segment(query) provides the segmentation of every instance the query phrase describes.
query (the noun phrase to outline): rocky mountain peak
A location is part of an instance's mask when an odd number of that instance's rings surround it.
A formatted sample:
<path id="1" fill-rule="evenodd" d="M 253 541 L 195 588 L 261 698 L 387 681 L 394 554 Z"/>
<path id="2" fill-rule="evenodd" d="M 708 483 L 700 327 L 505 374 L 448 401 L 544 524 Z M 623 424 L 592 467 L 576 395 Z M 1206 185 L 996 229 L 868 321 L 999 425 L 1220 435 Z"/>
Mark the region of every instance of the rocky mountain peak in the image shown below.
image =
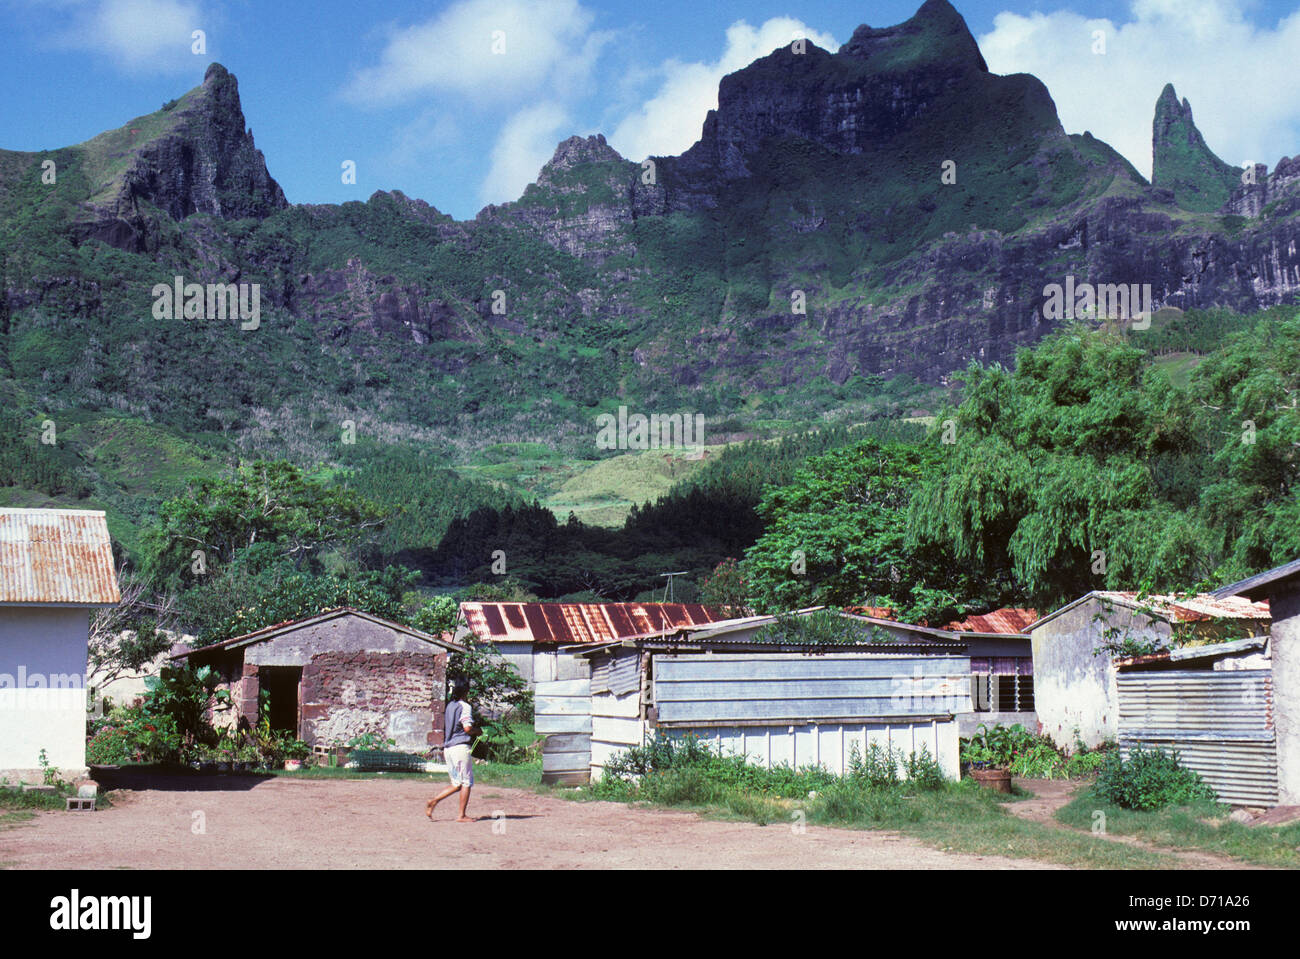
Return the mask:
<path id="1" fill-rule="evenodd" d="M 86 227 L 89 233 L 117 246 L 142 249 L 149 246 L 151 205 L 176 221 L 199 212 L 228 219 L 263 218 L 289 205 L 281 187 L 269 174 L 262 152 L 256 148 L 242 111 L 237 79 L 220 63 L 208 66 L 202 84 L 154 113 L 131 121 L 124 127 L 103 134 L 82 145 L 87 169 L 93 184 L 89 205 L 96 219 Z"/>
<path id="2" fill-rule="evenodd" d="M 864 24 L 857 28 L 850 39 L 839 51 L 839 56 L 860 60 L 880 69 L 939 67 L 946 69 L 974 68 L 988 73 L 988 67 L 963 17 L 947 0 L 926 0 L 913 17 L 904 23 L 884 28 L 873 28 Z"/>
<path id="3" fill-rule="evenodd" d="M 591 163 L 620 162 L 624 159 L 618 152 L 608 145 L 603 134 L 597 134 L 585 138 L 574 135 L 559 143 L 551 159 L 544 166 L 539 177 L 538 183 L 546 183 L 557 175 L 581 164 Z"/>
<path id="4" fill-rule="evenodd" d="M 1219 209 L 1227 202 L 1233 190 L 1238 186 L 1241 171 L 1224 162 L 1209 148 L 1194 121 L 1190 102 L 1185 98 L 1180 101 L 1171 82 L 1165 86 L 1156 103 L 1153 125 L 1153 162 L 1152 185 L 1157 188 L 1172 190 L 1177 203 L 1187 209 L 1203 212 Z"/>

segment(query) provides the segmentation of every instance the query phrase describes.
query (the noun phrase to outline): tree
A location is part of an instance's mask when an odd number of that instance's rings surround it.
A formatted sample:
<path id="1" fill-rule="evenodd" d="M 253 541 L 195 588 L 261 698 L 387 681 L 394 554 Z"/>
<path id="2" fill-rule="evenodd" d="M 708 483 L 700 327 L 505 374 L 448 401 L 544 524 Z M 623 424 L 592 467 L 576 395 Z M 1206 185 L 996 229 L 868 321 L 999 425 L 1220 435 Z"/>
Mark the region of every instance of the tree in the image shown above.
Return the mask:
<path id="1" fill-rule="evenodd" d="M 272 544 L 277 552 L 300 566 L 329 549 L 354 546 L 382 523 L 378 509 L 353 490 L 328 485 L 305 476 L 299 468 L 287 462 L 258 462 L 238 467 L 232 477 L 191 479 L 185 494 L 163 503 L 159 523 L 146 534 L 146 569 L 153 581 L 177 586 L 192 584 L 210 568 L 230 562 L 238 551 L 260 544 Z"/>
<path id="2" fill-rule="evenodd" d="M 727 558 L 718 564 L 701 586 L 699 601 L 705 605 L 716 606 L 727 610 L 729 615 L 742 616 L 749 614 L 750 596 L 750 584 L 742 569 L 735 559 Z"/>
<path id="3" fill-rule="evenodd" d="M 479 641 L 470 633 L 461 639 L 467 650 L 463 653 L 453 652 L 449 658 L 447 677 L 449 685 L 460 679 L 469 681 L 472 698 L 490 708 L 514 711 L 521 718 L 530 718 L 532 710 L 532 696 L 527 683 L 515 667 L 504 659 L 493 644 Z M 412 617 L 412 625 L 432 635 L 442 635 L 454 632 L 459 624 L 459 606 L 450 596 L 435 596 Z"/>
<path id="4" fill-rule="evenodd" d="M 88 673 L 98 685 L 106 685 L 127 672 L 137 672 L 171 647 L 172 639 L 167 633 L 176 626 L 176 601 L 173 595 L 153 592 L 137 573 L 122 566 L 117 574 L 121 599 L 117 605 L 94 610 L 90 618 L 88 640 Z"/>
<path id="5" fill-rule="evenodd" d="M 915 547 L 930 545 L 950 550 L 958 564 L 988 582 L 1003 585 L 1022 599 L 1046 609 L 1093 589 L 1167 588 L 1200 582 L 1215 572 L 1220 541 L 1197 509 L 1198 490 L 1204 484 L 1205 453 L 1193 405 L 1141 351 L 1114 334 L 1070 328 L 1018 353 L 1015 371 L 973 364 L 965 374 L 965 396 L 959 406 L 940 415 L 955 442 L 946 445 L 937 426 L 932 448 L 942 456 L 937 468 L 920 485 L 911 505 L 909 542 Z"/>
<path id="6" fill-rule="evenodd" d="M 747 554 L 742 568 L 750 580 L 755 605 L 760 611 L 774 612 L 815 605 L 888 605 L 915 619 L 938 618 L 957 611 L 960 600 L 977 589 L 940 549 L 908 545 L 907 519 L 912 490 L 937 470 L 938 455 L 932 450 L 866 441 L 807 460 L 789 485 L 772 489 L 765 495 L 759 509 L 766 522 L 765 532 Z"/>

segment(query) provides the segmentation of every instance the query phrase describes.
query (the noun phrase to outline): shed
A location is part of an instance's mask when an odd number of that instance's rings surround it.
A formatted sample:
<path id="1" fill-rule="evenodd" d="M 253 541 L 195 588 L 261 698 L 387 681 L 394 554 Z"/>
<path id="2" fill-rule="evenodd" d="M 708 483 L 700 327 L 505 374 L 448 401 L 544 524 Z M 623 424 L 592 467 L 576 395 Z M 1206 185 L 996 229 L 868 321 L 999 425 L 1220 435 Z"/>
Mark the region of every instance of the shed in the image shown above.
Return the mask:
<path id="1" fill-rule="evenodd" d="M 291 732 L 310 745 L 345 742 L 366 732 L 393 739 L 400 750 L 422 753 L 442 746 L 448 652 L 464 651 L 457 643 L 351 608 L 343 608 L 263 629 L 175 655 L 172 660 L 216 667 L 231 695 L 230 707 L 216 711 L 212 717 L 216 726 L 255 726 L 259 720 L 259 695 L 266 691 L 271 727 Z"/>
<path id="2" fill-rule="evenodd" d="M 1267 636 L 1188 648 L 1168 649 L 1154 654 L 1117 659 L 1119 745 L 1125 760 L 1137 745 L 1177 754 L 1181 764 L 1198 772 L 1223 802 L 1268 807 L 1279 803 L 1278 765 L 1272 675 Z"/>
<path id="3" fill-rule="evenodd" d="M 727 618 L 721 609 L 698 604 L 676 603 L 491 603 L 467 602 L 460 605 L 460 622 L 454 638 L 458 642 L 474 641 L 491 644 L 516 668 L 533 689 L 538 683 L 581 679 L 588 675 L 588 663 L 576 655 L 580 649 L 654 632 L 715 622 Z"/>
<path id="4" fill-rule="evenodd" d="M 958 738 L 955 715 L 970 709 L 969 661 L 962 641 L 941 631 L 917 641 L 879 634 L 862 642 L 815 646 L 760 641 L 755 635 L 776 617 L 750 617 L 627 640 L 584 650 L 579 655 L 590 661 L 590 775 L 598 778 L 611 757 L 662 734 L 672 737 L 693 735 L 712 743 L 722 754 L 736 754 L 765 767 L 819 765 L 839 775 L 847 769 L 854 747 L 863 755 L 873 742 L 906 756 L 925 749 L 951 778 L 959 777 Z M 539 733 L 552 705 L 538 692 Z M 578 709 L 582 701 L 575 696 L 567 708 Z"/>
<path id="5" fill-rule="evenodd" d="M 1273 689 L 1273 716 L 1277 747 L 1279 787 L 1279 804 L 1300 806 L 1300 558 L 1216 591 L 1214 596 L 1224 599 L 1232 597 L 1267 601 L 1272 613 L 1270 647 Z"/>
<path id="6" fill-rule="evenodd" d="M 48 764 L 74 776 L 85 773 L 86 677 L 90 610 L 116 605 L 120 598 L 105 514 L 101 511 L 0 508 L 0 774 L 17 779 L 40 779 L 40 751 L 45 750 Z"/>
<path id="7" fill-rule="evenodd" d="M 1128 641 L 1160 648 L 1179 643 L 1199 643 L 1266 634 L 1270 623 L 1268 605 L 1240 599 L 1223 599 L 1207 594 L 1190 597 L 1153 595 L 1148 597 L 1134 592 L 1094 591 L 1040 618 L 1025 629 L 1031 637 L 1034 681 L 1034 705 L 1042 731 L 1060 747 L 1073 748 L 1076 737 L 1090 747 L 1119 738 L 1117 671 L 1107 647 Z"/>

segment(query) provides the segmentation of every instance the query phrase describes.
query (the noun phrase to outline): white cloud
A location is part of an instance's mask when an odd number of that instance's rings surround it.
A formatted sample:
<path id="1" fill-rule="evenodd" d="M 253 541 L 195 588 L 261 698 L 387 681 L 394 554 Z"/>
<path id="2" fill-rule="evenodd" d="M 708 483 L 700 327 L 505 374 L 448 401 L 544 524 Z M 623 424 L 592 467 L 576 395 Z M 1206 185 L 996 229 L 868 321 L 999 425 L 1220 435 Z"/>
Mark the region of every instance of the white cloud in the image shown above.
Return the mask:
<path id="1" fill-rule="evenodd" d="M 1229 163 L 1266 162 L 1271 166 L 1283 155 L 1300 152 L 1300 71 L 1294 70 L 1295 52 L 1300 49 L 1300 10 L 1275 23 L 1252 24 L 1243 14 L 1247 7 L 1238 0 L 1134 0 L 1128 19 L 1120 23 L 1090 18 L 1066 9 L 1026 16 L 1005 12 L 996 15 L 993 30 L 978 40 L 989 67 L 996 73 L 1032 73 L 1047 83 L 1067 132 L 1090 131 L 1123 153 L 1146 177 L 1151 174 L 1151 128 L 1155 103 L 1166 82 L 1173 82 L 1180 98 L 1190 99 L 1197 125 L 1212 150 Z M 1093 32 L 1105 31 L 1105 55 L 1093 54 Z"/>
<path id="2" fill-rule="evenodd" d="M 201 69 L 213 58 L 207 53 L 199 57 L 192 53 L 192 32 L 198 29 L 210 33 L 214 24 L 198 3 L 187 0 L 96 0 L 92 2 L 57 4 L 71 11 L 71 25 L 53 38 L 53 44 L 59 47 L 88 50 L 105 54 L 119 66 L 130 71 L 185 70 Z"/>
<path id="3" fill-rule="evenodd" d="M 611 34 L 589 31 L 594 15 L 575 0 L 459 0 L 432 19 L 391 33 L 377 65 L 362 69 L 353 75 L 344 95 L 355 103 L 389 104 L 434 91 L 458 93 L 479 102 L 508 99 L 548 89 L 569 93 L 582 89 L 589 80 L 596 59 Z"/>
<path id="4" fill-rule="evenodd" d="M 835 50 L 839 46 L 831 35 L 813 30 L 797 19 L 781 17 L 769 19 L 756 29 L 743 20 L 732 24 L 726 32 L 726 44 L 720 59 L 711 63 L 666 61 L 660 66 L 661 85 L 653 97 L 621 121 L 610 138 L 610 144 L 627 158 L 639 160 L 651 155 L 681 154 L 698 140 L 708 111 L 717 107 L 718 84 L 722 78 L 802 36 L 824 49 Z"/>
<path id="5" fill-rule="evenodd" d="M 566 110 L 557 103 L 548 101 L 519 110 L 506 121 L 491 152 L 489 169 L 481 186 L 481 198 L 484 203 L 499 203 L 519 198 L 528 184 L 533 182 L 542 166 L 551 158 L 571 119 Z"/>

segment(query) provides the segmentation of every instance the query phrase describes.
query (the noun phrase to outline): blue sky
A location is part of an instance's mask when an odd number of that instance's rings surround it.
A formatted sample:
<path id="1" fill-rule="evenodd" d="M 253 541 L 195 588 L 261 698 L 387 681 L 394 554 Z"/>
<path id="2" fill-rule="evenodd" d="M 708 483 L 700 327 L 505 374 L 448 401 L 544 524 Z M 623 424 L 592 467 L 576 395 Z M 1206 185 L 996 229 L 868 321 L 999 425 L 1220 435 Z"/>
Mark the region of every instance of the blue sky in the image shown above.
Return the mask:
<path id="1" fill-rule="evenodd" d="M 0 0 L 0 148 L 35 150 L 77 143 L 153 109 L 199 83 L 209 61 L 220 61 L 238 76 L 248 126 L 292 202 L 363 200 L 377 189 L 400 189 L 460 218 L 472 217 L 485 203 L 515 199 L 562 138 L 602 131 L 629 159 L 681 151 L 696 138 L 720 77 L 802 33 L 833 50 L 862 22 L 883 27 L 909 18 L 921 0 L 730 2 L 721 0 L 473 0 L 360 4 L 338 0 L 226 0 Z M 1148 175 L 1152 105 L 1166 81 L 1191 100 L 1197 121 L 1212 148 L 1231 163 L 1266 162 L 1300 152 L 1300 72 L 1292 67 L 1300 47 L 1300 9 L 1277 0 L 1121 0 L 1045 2 L 956 0 L 995 73 L 1032 72 L 1046 81 L 1069 132 L 1089 130 L 1111 143 Z M 342 183 L 341 163 L 356 162 L 357 184 Z M 205 53 L 192 53 L 193 30 L 204 30 Z M 1105 36 L 1105 53 L 1095 52 L 1097 31 Z"/>

